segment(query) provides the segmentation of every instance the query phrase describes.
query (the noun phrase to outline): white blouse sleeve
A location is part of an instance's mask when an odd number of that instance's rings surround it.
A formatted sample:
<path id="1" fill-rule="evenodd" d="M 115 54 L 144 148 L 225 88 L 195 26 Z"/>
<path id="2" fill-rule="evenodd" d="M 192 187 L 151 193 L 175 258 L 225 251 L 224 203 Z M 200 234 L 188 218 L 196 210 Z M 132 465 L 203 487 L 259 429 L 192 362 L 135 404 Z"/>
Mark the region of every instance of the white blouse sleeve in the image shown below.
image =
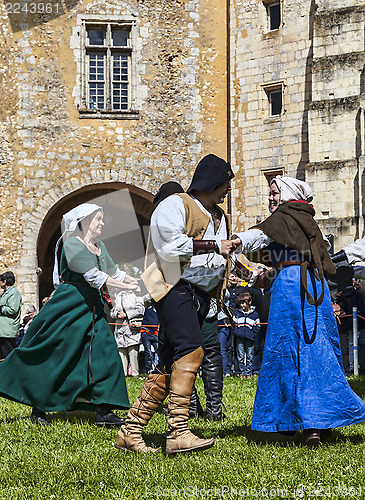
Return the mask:
<path id="1" fill-rule="evenodd" d="M 179 196 L 173 195 L 167 198 L 160 203 L 153 213 L 151 219 L 151 236 L 153 245 L 160 257 L 166 261 L 171 262 L 176 262 L 186 260 L 192 257 L 193 253 L 193 239 L 184 234 L 186 221 L 186 215 L 183 201 Z"/>
<path id="2" fill-rule="evenodd" d="M 241 241 L 241 245 L 236 251 L 236 252 L 245 254 L 259 250 L 268 246 L 273 240 L 266 235 L 262 230 L 258 229 L 250 229 L 246 231 L 241 233 L 234 233 L 239 237 Z"/>
<path id="3" fill-rule="evenodd" d="M 352 243 L 346 246 L 342 249 L 345 253 L 348 259 L 348 263 L 352 264 L 356 262 L 360 262 L 365 260 L 365 238 L 361 238 L 363 239 L 359 239 Z"/>
<path id="4" fill-rule="evenodd" d="M 111 275 L 112 278 L 117 280 L 121 282 L 123 282 L 126 276 L 126 272 L 125 271 L 121 271 L 117 266 L 117 268 L 116 272 Z"/>
<path id="5" fill-rule="evenodd" d="M 98 288 L 99 289 L 103 286 L 106 281 L 109 275 L 101 271 L 95 267 L 83 274 L 84 279 L 94 288 Z"/>

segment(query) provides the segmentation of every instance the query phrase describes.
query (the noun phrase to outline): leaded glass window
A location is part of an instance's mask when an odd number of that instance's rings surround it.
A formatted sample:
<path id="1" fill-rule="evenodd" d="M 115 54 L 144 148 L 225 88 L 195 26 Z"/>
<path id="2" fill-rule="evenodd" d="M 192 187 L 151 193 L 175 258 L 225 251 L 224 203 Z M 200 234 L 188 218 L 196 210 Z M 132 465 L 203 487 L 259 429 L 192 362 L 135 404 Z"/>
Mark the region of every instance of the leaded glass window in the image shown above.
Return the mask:
<path id="1" fill-rule="evenodd" d="M 131 25 L 120 25 L 121 23 L 105 22 L 107 23 L 85 23 L 85 59 L 85 93 L 83 101 L 85 110 L 108 111 L 129 111 L 131 107 L 131 66 L 132 54 Z"/>

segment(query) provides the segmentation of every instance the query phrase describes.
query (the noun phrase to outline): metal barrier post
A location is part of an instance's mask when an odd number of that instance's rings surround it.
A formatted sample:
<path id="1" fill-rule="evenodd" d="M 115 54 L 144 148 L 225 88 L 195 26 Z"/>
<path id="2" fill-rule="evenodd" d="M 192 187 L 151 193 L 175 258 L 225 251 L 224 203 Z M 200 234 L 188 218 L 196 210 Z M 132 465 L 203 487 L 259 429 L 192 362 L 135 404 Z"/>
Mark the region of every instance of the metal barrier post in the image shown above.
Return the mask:
<path id="1" fill-rule="evenodd" d="M 358 364 L 358 324 L 357 307 L 353 307 L 353 339 L 354 369 L 354 375 L 357 376 L 359 375 Z"/>

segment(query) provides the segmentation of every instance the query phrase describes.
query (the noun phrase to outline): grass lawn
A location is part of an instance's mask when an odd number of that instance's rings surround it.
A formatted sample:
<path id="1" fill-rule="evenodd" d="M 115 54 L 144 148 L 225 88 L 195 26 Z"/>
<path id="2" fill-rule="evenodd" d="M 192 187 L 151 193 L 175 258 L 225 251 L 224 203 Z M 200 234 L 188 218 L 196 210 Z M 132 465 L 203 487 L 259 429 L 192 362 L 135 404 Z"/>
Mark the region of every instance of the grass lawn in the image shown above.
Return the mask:
<path id="1" fill-rule="evenodd" d="M 201 418 L 190 421 L 190 428 L 202 437 L 217 437 L 215 445 L 211 450 L 168 457 L 163 454 L 165 433 L 167 429 L 165 416 L 157 414 L 147 426 L 145 436 L 148 444 L 161 448 L 160 453 L 143 455 L 119 451 L 113 447 L 117 430 L 101 429 L 92 424 L 92 414 L 52 414 L 52 427 L 35 426 L 29 419 L 30 408 L 0 398 L 0 467 L 1 472 L 0 499 L 23 500 L 85 500 L 194 499 L 219 498 L 228 499 L 251 498 L 333 498 L 338 499 L 365 498 L 365 423 L 337 430 L 329 441 L 315 449 L 299 447 L 299 436 L 289 438 L 250 431 L 250 426 L 256 383 L 255 379 L 245 380 L 230 377 L 224 380 L 224 400 L 228 413 L 228 420 L 217 423 L 207 423 Z M 144 377 L 127 381 L 131 402 L 138 396 Z M 365 398 L 365 378 L 349 380 L 352 387 L 361 397 Z M 199 395 L 204 392 L 200 378 L 197 383 Z"/>

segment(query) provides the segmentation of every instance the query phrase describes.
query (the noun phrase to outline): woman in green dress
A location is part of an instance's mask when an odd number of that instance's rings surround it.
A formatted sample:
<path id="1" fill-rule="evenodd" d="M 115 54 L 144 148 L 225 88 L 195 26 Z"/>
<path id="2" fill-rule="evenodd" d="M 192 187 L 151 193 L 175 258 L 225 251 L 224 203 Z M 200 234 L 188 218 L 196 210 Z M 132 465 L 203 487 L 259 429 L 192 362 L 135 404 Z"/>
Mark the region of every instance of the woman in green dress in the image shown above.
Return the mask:
<path id="1" fill-rule="evenodd" d="M 121 419 L 112 412 L 111 408 L 128 409 L 129 404 L 122 364 L 114 337 L 109 328 L 104 310 L 102 287 L 109 286 L 119 289 L 138 289 L 137 281 L 116 267 L 102 242 L 98 240 L 103 226 L 103 209 L 97 205 L 84 203 L 64 215 L 65 230 L 63 234 L 64 245 L 62 250 L 59 269 L 61 280 L 52 297 L 44 306 L 32 322 L 21 343 L 0 365 L 0 396 L 34 407 L 30 418 L 38 423 L 49 424 L 45 412 L 54 412 L 62 410 L 80 410 L 97 411 L 96 423 L 102 425 L 120 425 Z M 54 277 L 58 275 L 58 263 L 56 258 Z"/>

